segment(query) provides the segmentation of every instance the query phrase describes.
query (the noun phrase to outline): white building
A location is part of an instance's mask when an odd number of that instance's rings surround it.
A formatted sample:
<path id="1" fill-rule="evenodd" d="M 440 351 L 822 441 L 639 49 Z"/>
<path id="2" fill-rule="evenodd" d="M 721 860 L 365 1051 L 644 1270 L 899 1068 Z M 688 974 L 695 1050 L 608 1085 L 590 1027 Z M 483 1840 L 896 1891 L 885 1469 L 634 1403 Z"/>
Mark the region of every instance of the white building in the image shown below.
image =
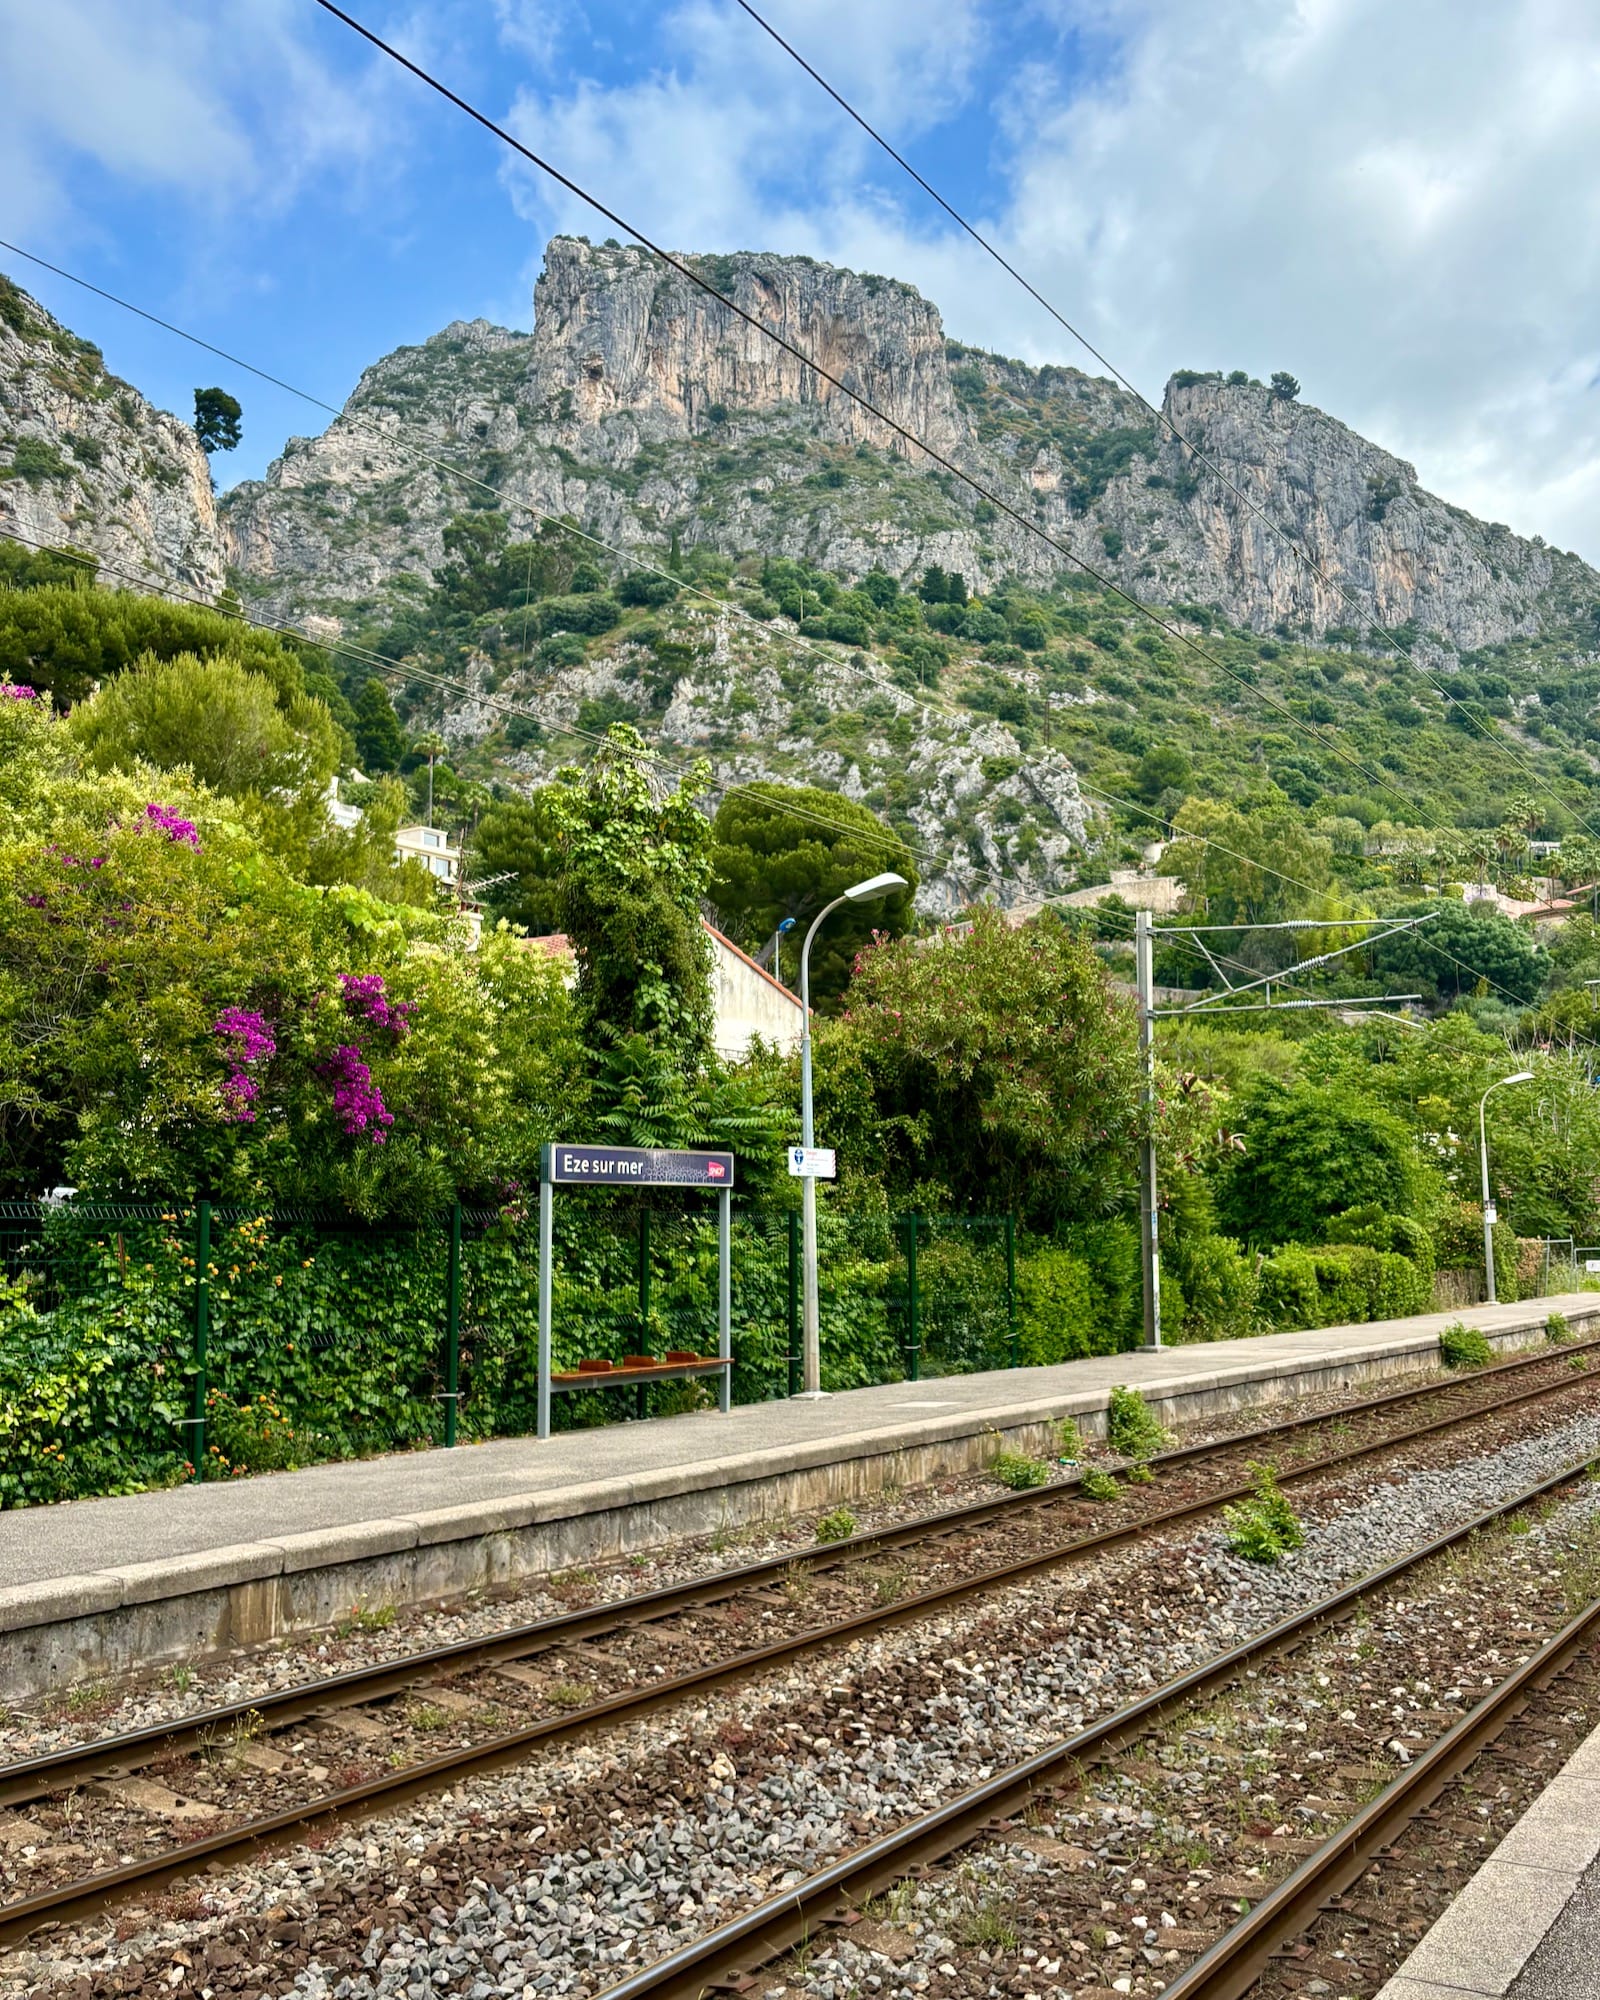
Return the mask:
<path id="1" fill-rule="evenodd" d="M 453 886 L 461 879 L 462 850 L 450 844 L 445 831 L 422 825 L 400 827 L 395 834 L 395 852 L 398 860 L 416 859 L 443 883 Z"/>
<path id="2" fill-rule="evenodd" d="M 713 1039 L 718 1052 L 727 1062 L 742 1060 L 757 1037 L 787 1054 L 800 1049 L 803 1016 L 799 998 L 719 931 L 701 919 L 712 945 Z M 565 933 L 525 939 L 526 947 L 569 962 L 568 984 L 577 978 L 573 949 Z"/>

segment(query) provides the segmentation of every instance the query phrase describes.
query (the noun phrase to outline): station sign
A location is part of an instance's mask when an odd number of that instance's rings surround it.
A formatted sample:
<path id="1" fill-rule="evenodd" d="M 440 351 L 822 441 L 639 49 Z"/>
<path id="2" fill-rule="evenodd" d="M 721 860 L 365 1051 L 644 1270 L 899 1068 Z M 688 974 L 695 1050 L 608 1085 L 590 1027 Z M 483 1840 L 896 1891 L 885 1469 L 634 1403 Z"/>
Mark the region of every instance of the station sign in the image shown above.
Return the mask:
<path id="1" fill-rule="evenodd" d="M 728 1188 L 734 1183 L 734 1157 L 731 1152 L 636 1148 L 558 1142 L 544 1146 L 541 1155 L 541 1176 L 547 1183 L 568 1185 L 657 1186 Z"/>
<path id="2" fill-rule="evenodd" d="M 836 1178 L 836 1149 L 794 1146 L 787 1150 L 788 1171 L 791 1177 L 808 1177 L 832 1180 Z"/>

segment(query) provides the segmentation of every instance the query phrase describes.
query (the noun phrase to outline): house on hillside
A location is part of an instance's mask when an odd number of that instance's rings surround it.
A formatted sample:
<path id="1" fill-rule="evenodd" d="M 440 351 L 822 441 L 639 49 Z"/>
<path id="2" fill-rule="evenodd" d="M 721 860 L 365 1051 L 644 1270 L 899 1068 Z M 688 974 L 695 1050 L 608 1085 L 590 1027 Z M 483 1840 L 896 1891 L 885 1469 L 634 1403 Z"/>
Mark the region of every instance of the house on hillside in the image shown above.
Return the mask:
<path id="1" fill-rule="evenodd" d="M 787 1054 L 799 1049 L 804 1027 L 800 998 L 703 918 L 701 923 L 712 945 L 713 1040 L 718 1053 L 727 1061 L 742 1060 L 757 1037 Z M 524 940 L 525 947 L 568 962 L 567 983 L 576 979 L 575 955 L 567 935 L 558 933 Z"/>
<path id="2" fill-rule="evenodd" d="M 455 886 L 461 878 L 462 851 L 459 846 L 452 846 L 446 831 L 423 825 L 412 825 L 397 829 L 394 842 L 397 861 L 417 860 L 446 886 Z"/>

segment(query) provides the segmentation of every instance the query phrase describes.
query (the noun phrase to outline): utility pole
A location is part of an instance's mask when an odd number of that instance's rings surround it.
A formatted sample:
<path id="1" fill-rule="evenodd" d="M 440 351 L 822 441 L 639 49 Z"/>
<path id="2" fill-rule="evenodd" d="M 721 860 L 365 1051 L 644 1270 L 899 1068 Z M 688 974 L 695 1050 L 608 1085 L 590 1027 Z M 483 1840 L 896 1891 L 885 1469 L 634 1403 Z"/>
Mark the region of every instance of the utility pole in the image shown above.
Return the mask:
<path id="1" fill-rule="evenodd" d="M 1150 910 L 1136 911 L 1135 953 L 1139 1040 L 1145 1132 L 1142 1142 L 1140 1214 L 1140 1229 L 1143 1287 L 1144 1349 L 1160 1350 L 1161 1332 L 1157 1170 L 1154 1123 L 1156 1109 L 1153 994 L 1153 922 Z"/>

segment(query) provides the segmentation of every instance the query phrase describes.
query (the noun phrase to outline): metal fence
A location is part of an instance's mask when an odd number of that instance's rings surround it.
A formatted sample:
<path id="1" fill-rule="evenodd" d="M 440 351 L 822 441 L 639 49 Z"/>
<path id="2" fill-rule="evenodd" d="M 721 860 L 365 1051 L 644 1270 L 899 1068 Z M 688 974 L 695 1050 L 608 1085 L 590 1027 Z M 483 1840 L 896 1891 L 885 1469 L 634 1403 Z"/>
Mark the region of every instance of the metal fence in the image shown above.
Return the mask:
<path id="1" fill-rule="evenodd" d="M 61 1397 L 59 1427 L 149 1467 L 166 1454 L 197 1478 L 535 1429 L 538 1274 L 537 1218 L 521 1209 L 455 1209 L 419 1220 L 373 1226 L 321 1210 L 95 1203 L 0 1203 L 0 1412 L 45 1405 L 60 1383 L 88 1384 Z M 1017 1232 L 1013 1218 L 859 1214 L 825 1205 L 819 1217 L 819 1303 L 827 1385 L 834 1388 L 1015 1365 L 1018 1353 Z M 716 1322 L 716 1206 L 691 1195 L 668 1201 L 578 1190 L 557 1205 L 552 1278 L 557 1366 L 711 1352 Z M 797 1392 L 800 1379 L 800 1219 L 797 1211 L 735 1207 L 733 1237 L 733 1395 L 746 1403 Z M 704 1392 L 694 1382 L 604 1383 L 562 1399 L 561 1422 L 576 1425 L 693 1407 Z"/>

